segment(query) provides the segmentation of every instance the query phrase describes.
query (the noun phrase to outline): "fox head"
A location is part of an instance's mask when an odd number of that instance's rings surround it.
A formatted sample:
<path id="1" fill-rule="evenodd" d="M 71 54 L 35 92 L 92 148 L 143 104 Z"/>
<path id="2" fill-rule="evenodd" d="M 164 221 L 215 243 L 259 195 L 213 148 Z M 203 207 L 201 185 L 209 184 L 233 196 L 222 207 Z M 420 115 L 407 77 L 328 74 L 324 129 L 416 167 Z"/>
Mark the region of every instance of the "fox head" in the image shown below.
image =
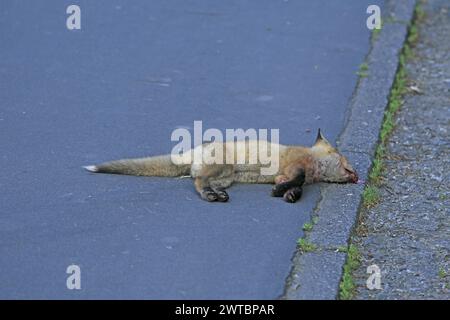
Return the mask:
<path id="1" fill-rule="evenodd" d="M 356 184 L 358 180 L 358 176 L 356 172 L 345 157 L 336 150 L 327 140 L 322 134 L 319 128 L 316 141 L 311 149 L 317 162 L 318 160 L 319 179 L 324 182 L 345 183 L 351 182 Z"/>

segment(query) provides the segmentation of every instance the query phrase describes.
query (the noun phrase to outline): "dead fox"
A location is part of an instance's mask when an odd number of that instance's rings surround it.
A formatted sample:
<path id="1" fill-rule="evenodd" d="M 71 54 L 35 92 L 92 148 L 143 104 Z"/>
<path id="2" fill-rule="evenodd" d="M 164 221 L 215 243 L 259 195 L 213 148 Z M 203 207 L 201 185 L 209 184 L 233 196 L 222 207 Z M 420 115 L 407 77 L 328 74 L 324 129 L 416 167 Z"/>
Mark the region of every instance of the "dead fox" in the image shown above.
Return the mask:
<path id="1" fill-rule="evenodd" d="M 346 158 L 342 155 L 328 142 L 319 129 L 315 143 L 312 147 L 292 146 L 277 144 L 278 150 L 278 169 L 275 174 L 261 174 L 262 165 L 259 161 L 254 164 L 236 162 L 236 152 L 245 153 L 247 159 L 258 152 L 258 141 L 237 141 L 221 143 L 208 143 L 201 145 L 205 150 L 210 152 L 212 147 L 223 151 L 223 158 L 232 155 L 235 162 L 231 163 L 227 162 L 207 164 L 203 163 L 194 163 L 191 159 L 195 149 L 183 153 L 180 157 L 186 161 L 180 164 L 175 164 L 170 154 L 166 155 L 143 158 L 118 160 L 85 167 L 88 171 L 96 173 L 106 173 L 142 176 L 152 176 L 173 177 L 189 175 L 195 180 L 195 187 L 202 199 L 211 202 L 215 201 L 224 202 L 228 201 L 229 197 L 225 189 L 231 186 L 234 182 L 245 183 L 259 183 L 276 184 L 272 189 L 271 195 L 275 197 L 283 197 L 285 201 L 293 203 L 301 198 L 303 185 L 318 182 L 355 183 L 359 180 L 356 172 L 348 162 Z"/>

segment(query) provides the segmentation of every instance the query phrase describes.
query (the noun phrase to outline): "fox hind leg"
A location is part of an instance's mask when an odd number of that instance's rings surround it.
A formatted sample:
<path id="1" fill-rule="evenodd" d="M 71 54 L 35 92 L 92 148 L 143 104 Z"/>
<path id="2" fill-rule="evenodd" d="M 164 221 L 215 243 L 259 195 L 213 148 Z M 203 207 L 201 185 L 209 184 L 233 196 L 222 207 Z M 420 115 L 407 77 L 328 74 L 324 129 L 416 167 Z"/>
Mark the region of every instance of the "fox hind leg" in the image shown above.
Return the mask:
<path id="1" fill-rule="evenodd" d="M 234 180 L 233 176 L 234 172 L 234 167 L 231 165 L 218 165 L 214 164 L 212 165 L 203 165 L 195 174 L 195 180 L 194 184 L 202 199 L 211 202 L 215 201 L 224 202 L 228 201 L 229 197 L 225 189 L 231 185 Z"/>

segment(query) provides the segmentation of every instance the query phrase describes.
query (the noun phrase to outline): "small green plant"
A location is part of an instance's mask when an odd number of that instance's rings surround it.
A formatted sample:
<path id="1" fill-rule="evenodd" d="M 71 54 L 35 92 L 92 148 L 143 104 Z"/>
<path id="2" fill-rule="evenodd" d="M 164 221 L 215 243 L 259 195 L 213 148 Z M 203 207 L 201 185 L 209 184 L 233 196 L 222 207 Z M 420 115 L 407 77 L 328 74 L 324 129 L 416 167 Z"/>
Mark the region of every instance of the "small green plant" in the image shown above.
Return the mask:
<path id="1" fill-rule="evenodd" d="M 425 12 L 422 6 L 421 0 L 420 2 L 418 2 L 415 8 L 415 10 L 414 12 L 416 21 L 423 21 L 423 20 L 425 17 Z"/>
<path id="2" fill-rule="evenodd" d="M 340 299 L 344 300 L 348 300 L 352 298 L 354 294 L 355 289 L 355 285 L 354 280 L 352 275 L 355 270 L 360 266 L 360 258 L 361 260 L 360 254 L 356 246 L 351 243 L 347 250 L 347 259 L 343 269 L 343 275 L 340 284 Z"/>
<path id="3" fill-rule="evenodd" d="M 304 223 L 303 228 L 302 226 L 303 231 L 311 231 L 313 228 L 313 223 Z"/>
<path id="4" fill-rule="evenodd" d="M 363 78 L 367 77 L 368 75 L 368 70 L 369 68 L 367 63 L 362 63 L 359 67 L 359 69 L 357 73 L 357 75 Z"/>
<path id="5" fill-rule="evenodd" d="M 360 66 L 360 71 L 368 71 L 369 68 L 367 63 L 362 63 Z"/>
<path id="6" fill-rule="evenodd" d="M 418 30 L 417 31 L 417 26 L 413 25 L 412 25 L 409 31 L 408 37 L 407 40 L 410 45 L 412 45 L 416 43 L 419 37 Z"/>
<path id="7" fill-rule="evenodd" d="M 369 175 L 370 180 L 373 182 L 378 183 L 380 178 L 383 170 L 383 162 L 381 158 L 382 157 L 376 157 L 373 162 L 372 170 L 371 171 Z"/>
<path id="8" fill-rule="evenodd" d="M 314 244 L 309 242 L 304 238 L 299 238 L 297 242 L 298 247 L 304 252 L 311 252 L 316 250 L 317 248 L 318 247 Z"/>
<path id="9" fill-rule="evenodd" d="M 338 246 L 337 249 L 338 252 L 342 252 L 346 253 L 348 251 L 348 247 L 346 246 Z"/>
<path id="10" fill-rule="evenodd" d="M 447 275 L 447 273 L 444 268 L 440 268 L 438 274 L 439 278 L 444 279 Z"/>
<path id="11" fill-rule="evenodd" d="M 378 203 L 380 198 L 379 191 L 377 187 L 372 185 L 367 185 L 364 190 L 363 193 L 363 203 L 366 208 L 369 208 L 374 206 Z"/>
<path id="12" fill-rule="evenodd" d="M 380 33 L 383 28 L 383 24 L 384 22 L 382 18 L 381 21 L 379 30 L 378 28 L 373 29 L 372 33 L 374 41 L 375 40 L 379 37 L 379 35 Z"/>
<path id="13" fill-rule="evenodd" d="M 369 175 L 369 179 L 372 184 L 377 185 L 379 184 L 381 179 L 384 168 L 384 163 L 383 159 L 385 154 L 385 149 L 384 145 L 380 144 L 377 147 L 370 174 Z"/>
<path id="14" fill-rule="evenodd" d="M 403 49 L 403 55 L 406 60 L 410 59 L 414 57 L 414 54 L 412 48 L 416 45 L 418 41 L 420 36 L 419 31 L 417 26 L 417 22 L 423 21 L 425 17 L 425 13 L 421 5 L 421 1 L 419 1 L 415 8 L 414 17 L 414 22 L 410 27 L 408 31 L 408 34 L 406 43 Z"/>
<path id="15" fill-rule="evenodd" d="M 404 49 L 404 56 L 406 60 L 409 60 L 413 58 L 414 56 L 414 54 L 410 46 L 409 45 L 405 45 L 403 51 Z"/>
<path id="16" fill-rule="evenodd" d="M 362 72 L 358 71 L 357 74 L 360 78 L 366 78 L 368 77 L 368 73 L 364 72 Z"/>

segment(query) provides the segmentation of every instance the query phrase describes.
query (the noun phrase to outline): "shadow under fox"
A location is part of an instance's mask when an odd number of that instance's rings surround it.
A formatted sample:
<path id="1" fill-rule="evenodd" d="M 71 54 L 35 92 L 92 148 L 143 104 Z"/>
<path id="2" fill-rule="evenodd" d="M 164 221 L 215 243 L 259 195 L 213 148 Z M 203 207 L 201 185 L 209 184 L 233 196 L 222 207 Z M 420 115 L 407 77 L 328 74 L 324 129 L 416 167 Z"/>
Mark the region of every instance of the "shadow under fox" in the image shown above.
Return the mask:
<path id="1" fill-rule="evenodd" d="M 230 198 L 225 190 L 235 182 L 242 183 L 258 183 L 275 184 L 270 195 L 277 197 L 283 197 L 285 201 L 293 203 L 301 198 L 303 185 L 318 182 L 345 183 L 357 183 L 358 175 L 344 156 L 339 153 L 324 137 L 319 129 L 316 141 L 312 147 L 276 145 L 279 149 L 278 162 L 278 170 L 275 174 L 265 175 L 261 174 L 262 163 L 252 164 L 242 164 L 225 162 L 225 164 L 203 164 L 192 163 L 176 164 L 171 160 L 171 154 L 144 158 L 118 160 L 85 167 L 89 172 L 133 175 L 140 176 L 150 176 L 173 177 L 190 175 L 194 180 L 195 187 L 202 199 L 212 202 L 214 201 L 225 202 Z M 224 156 L 231 152 L 235 153 L 237 149 L 246 153 L 247 159 L 258 151 L 257 141 L 248 141 L 226 142 L 220 144 L 223 149 Z M 204 149 L 212 144 L 203 144 Z M 190 156 L 194 150 L 190 150 L 185 153 L 191 152 Z"/>

